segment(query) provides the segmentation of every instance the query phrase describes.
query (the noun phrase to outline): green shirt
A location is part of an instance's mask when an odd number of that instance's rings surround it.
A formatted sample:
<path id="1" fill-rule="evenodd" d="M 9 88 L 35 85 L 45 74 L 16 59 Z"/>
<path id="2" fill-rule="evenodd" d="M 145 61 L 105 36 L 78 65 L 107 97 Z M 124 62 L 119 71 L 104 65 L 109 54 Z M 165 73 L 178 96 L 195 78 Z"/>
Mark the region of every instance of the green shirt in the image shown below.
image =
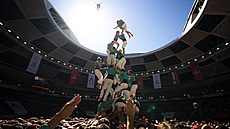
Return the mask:
<path id="1" fill-rule="evenodd" d="M 97 67 L 101 67 L 101 63 L 102 62 L 97 60 L 95 63 L 96 68 Z M 99 63 L 100 63 L 100 64 L 96 64 Z"/>
<path id="2" fill-rule="evenodd" d="M 132 83 L 136 81 L 136 79 L 134 75 L 132 74 L 128 77 L 132 79 L 128 82 L 128 86 L 131 87 L 132 87 Z"/>
<path id="3" fill-rule="evenodd" d="M 50 127 L 46 124 L 44 125 L 43 125 L 38 129 L 50 129 Z"/>
<path id="4" fill-rule="evenodd" d="M 104 102 L 103 102 L 98 105 L 98 110 L 96 111 L 101 113 L 101 109 L 104 108 L 106 108 L 112 105 L 112 102 L 111 104 L 109 100 L 112 99 L 112 96 L 108 97 L 108 99 Z M 106 111 L 105 109 L 104 111 Z"/>
<path id="5" fill-rule="evenodd" d="M 119 35 L 115 34 L 114 41 L 117 41 L 119 37 Z"/>
<path id="6" fill-rule="evenodd" d="M 124 22 L 125 21 L 121 20 L 118 22 L 117 28 L 118 26 L 121 30 L 122 28 L 122 26 Z"/>
<path id="7" fill-rule="evenodd" d="M 122 56 L 123 58 L 123 54 L 120 52 L 117 53 L 117 58 L 120 59 L 121 59 Z"/>
<path id="8" fill-rule="evenodd" d="M 128 78 L 126 72 L 122 71 L 121 72 L 121 80 L 128 80 Z"/>
<path id="9" fill-rule="evenodd" d="M 108 46 L 109 51 L 113 53 L 117 53 L 117 49 L 111 44 L 113 43 L 109 43 Z"/>
<path id="10" fill-rule="evenodd" d="M 123 80 L 121 78 L 121 76 L 122 75 L 118 74 L 119 81 Z"/>
<path id="11" fill-rule="evenodd" d="M 119 37 L 122 41 L 126 41 L 126 39 L 124 35 L 123 33 L 123 35 L 119 35 Z"/>
<path id="12" fill-rule="evenodd" d="M 115 76 L 117 73 L 117 71 L 115 69 L 111 68 L 103 68 L 105 69 L 103 70 L 108 72 L 108 76 L 109 75 Z"/>

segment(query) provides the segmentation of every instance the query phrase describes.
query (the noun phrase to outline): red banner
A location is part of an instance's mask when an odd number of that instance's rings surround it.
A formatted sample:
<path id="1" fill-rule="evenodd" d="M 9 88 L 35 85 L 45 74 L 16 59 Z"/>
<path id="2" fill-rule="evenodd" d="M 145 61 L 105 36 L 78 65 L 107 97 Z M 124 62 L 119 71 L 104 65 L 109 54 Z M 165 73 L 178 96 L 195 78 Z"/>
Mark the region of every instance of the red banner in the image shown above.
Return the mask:
<path id="1" fill-rule="evenodd" d="M 144 89 L 143 84 L 143 76 L 136 76 L 136 80 L 138 85 L 138 89 Z"/>
<path id="2" fill-rule="evenodd" d="M 212 118 L 221 119 L 227 119 L 230 115 L 230 111 L 221 111 L 217 112 L 215 116 Z"/>
<path id="3" fill-rule="evenodd" d="M 197 62 L 193 64 L 190 64 L 190 67 L 192 71 L 195 81 L 204 80 L 203 76 L 200 69 L 199 65 Z"/>
<path id="4" fill-rule="evenodd" d="M 72 71 L 70 79 L 69 84 L 73 84 L 76 85 L 77 81 L 77 79 L 79 72 L 78 70 L 72 69 Z"/>
<path id="5" fill-rule="evenodd" d="M 177 69 L 170 71 L 172 82 L 173 85 L 180 85 L 180 81 Z"/>

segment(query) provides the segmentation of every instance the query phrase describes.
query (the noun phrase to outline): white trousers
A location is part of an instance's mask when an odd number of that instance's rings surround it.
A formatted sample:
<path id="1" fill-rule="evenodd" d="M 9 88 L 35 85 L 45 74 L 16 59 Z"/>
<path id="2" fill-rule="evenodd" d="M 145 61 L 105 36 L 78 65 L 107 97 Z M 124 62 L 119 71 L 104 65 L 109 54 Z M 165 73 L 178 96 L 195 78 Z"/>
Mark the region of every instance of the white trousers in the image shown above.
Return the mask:
<path id="1" fill-rule="evenodd" d="M 126 100 L 129 99 L 131 94 L 129 90 L 124 90 L 123 91 L 122 90 L 124 97 Z"/>
<path id="2" fill-rule="evenodd" d="M 118 75 L 117 73 L 114 77 L 114 85 L 118 83 L 118 84 L 122 83 L 119 81 Z"/>
<path id="3" fill-rule="evenodd" d="M 136 91 L 138 87 L 138 86 L 139 85 L 136 84 L 132 85 L 132 86 L 130 90 L 132 96 L 133 94 L 133 97 L 136 96 Z"/>
<path id="4" fill-rule="evenodd" d="M 122 48 L 125 48 L 127 44 L 127 41 L 124 41 L 122 45 Z"/>
<path id="5" fill-rule="evenodd" d="M 108 58 L 107 59 L 107 64 L 111 65 L 115 65 L 115 55 L 113 54 L 109 54 Z"/>
<path id="6" fill-rule="evenodd" d="M 110 50 L 108 48 L 106 51 L 107 54 L 110 54 Z"/>
<path id="7" fill-rule="evenodd" d="M 104 93 L 104 90 L 107 89 L 103 99 L 103 101 L 106 101 L 109 93 L 110 92 L 112 87 L 113 81 L 112 79 L 108 79 L 106 78 L 102 89 L 101 90 L 101 91 L 100 95 L 101 99 Z"/>
<path id="8" fill-rule="evenodd" d="M 127 27 L 126 23 L 123 23 L 122 28 L 126 31 L 127 31 Z"/>
<path id="9" fill-rule="evenodd" d="M 100 70 L 99 69 L 95 69 L 94 71 L 98 79 L 97 83 L 102 84 L 103 80 L 103 76 Z"/>
<path id="10" fill-rule="evenodd" d="M 118 63 L 117 66 L 117 67 L 121 69 L 126 69 L 124 67 L 126 63 L 126 60 L 123 56 Z"/>
<path id="11" fill-rule="evenodd" d="M 120 60 L 116 58 L 115 60 L 116 66 L 118 64 Z"/>
<path id="12" fill-rule="evenodd" d="M 126 83 L 121 83 L 121 85 L 116 87 L 115 92 L 114 90 L 115 93 L 124 89 L 127 89 L 128 88 L 128 84 Z"/>
<path id="13" fill-rule="evenodd" d="M 122 102 L 117 102 L 118 98 L 115 98 L 112 104 L 113 110 L 114 111 L 115 110 L 115 106 L 117 106 L 118 107 L 118 111 L 120 107 L 121 110 L 122 107 L 126 107 L 126 104 Z"/>

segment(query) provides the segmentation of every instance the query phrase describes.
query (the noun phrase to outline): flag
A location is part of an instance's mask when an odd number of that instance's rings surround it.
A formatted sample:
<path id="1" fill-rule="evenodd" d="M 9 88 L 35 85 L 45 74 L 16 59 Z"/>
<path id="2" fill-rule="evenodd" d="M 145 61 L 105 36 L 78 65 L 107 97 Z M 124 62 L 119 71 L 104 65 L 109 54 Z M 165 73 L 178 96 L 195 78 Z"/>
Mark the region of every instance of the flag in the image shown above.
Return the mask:
<path id="1" fill-rule="evenodd" d="M 87 87 L 88 88 L 94 88 L 95 78 L 95 74 L 89 74 L 88 78 Z"/>
<path id="2" fill-rule="evenodd" d="M 73 84 L 76 85 L 77 81 L 77 76 L 78 78 L 79 71 L 75 69 L 72 69 L 72 72 L 70 77 L 69 84 Z"/>
<path id="3" fill-rule="evenodd" d="M 190 67 L 192 71 L 195 81 L 204 80 L 203 76 L 200 69 L 199 65 L 197 62 L 193 64 L 190 64 Z"/>
<path id="4" fill-rule="evenodd" d="M 40 64 L 40 62 L 42 58 L 43 57 L 38 54 L 34 52 L 31 59 L 26 71 L 31 73 L 36 74 Z"/>
<path id="5" fill-rule="evenodd" d="M 165 112 L 164 117 L 165 118 L 173 118 L 173 117 L 175 113 L 176 112 Z"/>
<path id="6" fill-rule="evenodd" d="M 136 79 L 138 85 L 138 89 L 144 89 L 143 84 L 143 76 L 137 76 Z"/>
<path id="7" fill-rule="evenodd" d="M 230 111 L 218 111 L 213 118 L 218 119 L 225 119 L 229 118 L 230 114 Z"/>
<path id="8" fill-rule="evenodd" d="M 95 112 L 93 111 L 85 111 L 87 116 L 94 116 L 95 114 Z"/>
<path id="9" fill-rule="evenodd" d="M 180 81 L 177 69 L 170 71 L 172 82 L 173 85 L 180 85 Z"/>
<path id="10" fill-rule="evenodd" d="M 154 90 L 155 89 L 161 88 L 161 85 L 160 74 L 153 74 Z"/>
<path id="11" fill-rule="evenodd" d="M 28 113 L 25 108 L 24 108 L 20 102 L 14 101 L 5 101 L 10 107 L 10 108 L 14 110 L 15 114 L 20 115 L 26 115 Z"/>

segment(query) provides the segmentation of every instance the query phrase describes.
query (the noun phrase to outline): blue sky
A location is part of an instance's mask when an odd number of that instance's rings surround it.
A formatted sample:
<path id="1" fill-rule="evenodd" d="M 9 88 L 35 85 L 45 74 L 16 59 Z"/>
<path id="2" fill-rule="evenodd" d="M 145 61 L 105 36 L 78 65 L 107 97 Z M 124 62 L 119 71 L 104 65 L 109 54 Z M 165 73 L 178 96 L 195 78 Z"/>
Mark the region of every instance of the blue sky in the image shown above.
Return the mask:
<path id="1" fill-rule="evenodd" d="M 128 43 L 126 47 L 126 53 L 142 53 L 151 51 L 159 48 L 167 44 L 179 36 L 182 32 L 188 16 L 194 1 L 195 0 L 49 0 L 51 3 L 62 17 L 73 32 L 81 44 L 88 48 L 102 53 L 106 53 L 107 44 L 112 41 L 114 36 L 117 29 L 113 29 L 116 25 L 116 20 L 122 19 L 126 22 L 128 30 L 133 33 L 134 37 L 129 39 L 127 35 L 126 36 Z M 101 6 L 101 10 L 96 11 L 96 5 L 94 2 L 98 3 L 102 2 Z M 122 42 L 120 39 L 119 42 L 122 46 Z"/>

